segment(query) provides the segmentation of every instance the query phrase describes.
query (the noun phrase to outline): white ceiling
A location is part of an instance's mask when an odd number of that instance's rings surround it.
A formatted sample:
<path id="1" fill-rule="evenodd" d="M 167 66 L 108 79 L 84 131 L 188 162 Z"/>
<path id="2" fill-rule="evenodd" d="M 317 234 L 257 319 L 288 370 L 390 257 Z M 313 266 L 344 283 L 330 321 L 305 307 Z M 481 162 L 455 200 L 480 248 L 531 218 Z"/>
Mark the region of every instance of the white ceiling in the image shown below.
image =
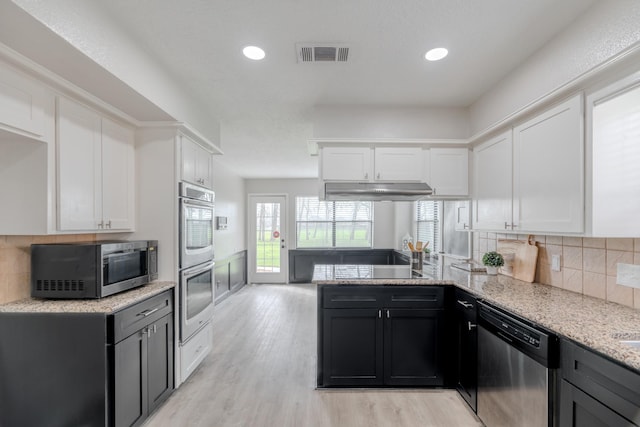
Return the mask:
<path id="1" fill-rule="evenodd" d="M 199 103 L 206 105 L 222 126 L 222 147 L 225 153 L 221 161 L 244 177 L 316 177 L 316 160 L 308 155 L 306 144 L 312 133 L 313 106 L 348 105 L 425 107 L 467 107 L 593 4 L 594 0 L 270 0 L 94 0 L 118 25 L 161 63 Z M 343 64 L 297 64 L 295 44 L 299 42 L 341 42 L 351 46 L 349 61 Z M 267 55 L 265 61 L 255 62 L 242 57 L 241 49 L 249 44 L 263 47 Z M 65 0 L 17 0 L 32 9 L 70 6 Z M 426 62 L 423 57 L 427 49 L 445 46 L 451 53 L 442 62 Z"/>

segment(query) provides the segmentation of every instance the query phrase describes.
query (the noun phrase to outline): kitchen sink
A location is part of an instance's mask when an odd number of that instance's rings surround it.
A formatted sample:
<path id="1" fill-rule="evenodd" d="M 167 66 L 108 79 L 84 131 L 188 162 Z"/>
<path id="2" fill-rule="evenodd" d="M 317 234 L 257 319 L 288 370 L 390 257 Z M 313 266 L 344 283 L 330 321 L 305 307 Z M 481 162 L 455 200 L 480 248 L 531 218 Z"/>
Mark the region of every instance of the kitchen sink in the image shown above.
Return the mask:
<path id="1" fill-rule="evenodd" d="M 638 349 L 640 349 L 640 340 L 620 340 L 619 342 L 628 346 Z"/>

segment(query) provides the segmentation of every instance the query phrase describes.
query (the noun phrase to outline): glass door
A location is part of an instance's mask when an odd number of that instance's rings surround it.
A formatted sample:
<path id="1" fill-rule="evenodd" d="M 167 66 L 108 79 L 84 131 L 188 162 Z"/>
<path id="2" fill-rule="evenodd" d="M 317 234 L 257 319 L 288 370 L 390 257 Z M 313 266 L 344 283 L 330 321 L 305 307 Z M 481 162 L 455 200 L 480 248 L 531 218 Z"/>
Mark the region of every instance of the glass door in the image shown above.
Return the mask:
<path id="1" fill-rule="evenodd" d="M 274 196 L 266 196 L 250 195 L 250 254 L 250 272 L 249 279 L 251 283 L 286 283 L 288 278 L 286 239 L 286 196 L 282 195 Z"/>

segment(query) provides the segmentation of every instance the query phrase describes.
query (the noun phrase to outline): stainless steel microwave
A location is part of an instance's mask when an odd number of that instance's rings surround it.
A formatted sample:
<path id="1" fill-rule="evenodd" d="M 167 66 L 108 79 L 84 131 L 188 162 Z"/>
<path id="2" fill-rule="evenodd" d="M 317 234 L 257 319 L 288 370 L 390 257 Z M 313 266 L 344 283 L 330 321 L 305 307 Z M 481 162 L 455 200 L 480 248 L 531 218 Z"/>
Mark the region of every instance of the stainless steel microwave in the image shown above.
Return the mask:
<path id="1" fill-rule="evenodd" d="M 92 299 L 105 297 L 143 285 L 157 278 L 157 241 L 101 241 L 52 244 L 35 244 L 31 246 L 31 297 L 66 299 Z"/>

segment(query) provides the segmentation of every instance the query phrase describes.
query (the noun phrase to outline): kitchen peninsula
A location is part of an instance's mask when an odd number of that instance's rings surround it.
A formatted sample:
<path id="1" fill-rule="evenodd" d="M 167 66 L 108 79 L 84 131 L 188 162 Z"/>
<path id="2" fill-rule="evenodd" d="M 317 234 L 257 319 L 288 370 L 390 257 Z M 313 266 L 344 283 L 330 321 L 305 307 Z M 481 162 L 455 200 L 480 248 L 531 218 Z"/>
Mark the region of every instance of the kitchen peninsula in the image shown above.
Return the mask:
<path id="1" fill-rule="evenodd" d="M 640 336 L 640 311 L 550 286 L 519 281 L 503 275 L 492 276 L 470 273 L 447 266 L 425 271 L 419 277 L 406 266 L 316 265 L 313 280 L 318 286 L 318 387 L 369 386 L 455 387 L 455 350 L 455 311 L 457 292 L 463 290 L 479 301 L 520 317 L 529 324 L 555 333 L 560 339 L 559 359 L 552 368 L 560 368 L 557 386 L 561 398 L 555 403 L 560 409 L 561 424 L 573 422 L 576 413 L 597 407 L 598 416 L 605 418 L 621 415 L 637 424 L 640 420 L 640 348 L 636 347 Z M 599 375 L 613 380 L 610 384 L 599 380 Z M 579 371 L 587 368 L 596 375 Z"/>

